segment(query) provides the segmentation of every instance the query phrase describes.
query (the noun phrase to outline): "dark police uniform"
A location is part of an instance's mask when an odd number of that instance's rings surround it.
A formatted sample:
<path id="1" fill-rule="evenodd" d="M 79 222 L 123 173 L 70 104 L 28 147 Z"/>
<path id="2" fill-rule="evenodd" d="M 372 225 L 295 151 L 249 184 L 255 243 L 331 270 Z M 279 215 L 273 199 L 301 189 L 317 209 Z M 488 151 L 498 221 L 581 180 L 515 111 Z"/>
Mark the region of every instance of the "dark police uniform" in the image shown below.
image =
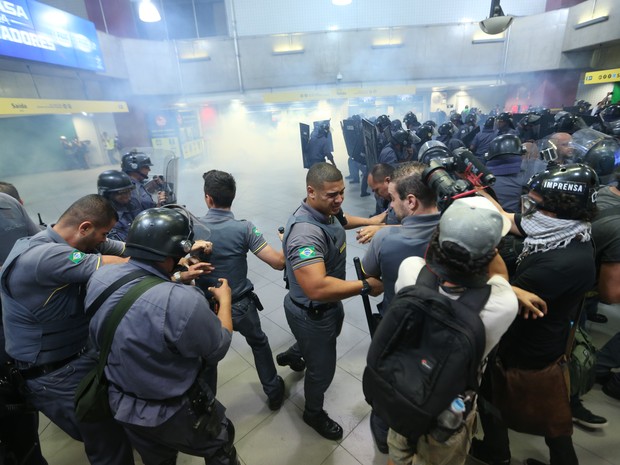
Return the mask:
<path id="1" fill-rule="evenodd" d="M 398 155 L 390 143 L 381 150 L 376 163 L 383 163 L 388 164 L 392 166 L 396 166 L 399 161 Z"/>
<path id="2" fill-rule="evenodd" d="M 223 412 L 224 408 L 218 403 L 221 429 L 215 438 L 192 428 L 198 417 L 190 406 L 192 397 L 188 392 L 195 382 L 203 365 L 214 365 L 224 357 L 230 345 L 231 333 L 221 323 L 209 306 L 202 292 L 196 287 L 173 283 L 159 270 L 145 263 L 132 260 L 128 263 L 100 269 L 92 277 L 88 284 L 86 304 L 90 304 L 107 288 L 120 277 L 141 269 L 166 280 L 143 293 L 130 308 L 118 326 L 111 347 L 105 372 L 110 383 L 109 400 L 116 419 L 122 424 L 145 465 L 174 463 L 178 451 L 207 458 L 209 464 L 228 465 L 230 461 L 225 449 L 232 446 L 233 432 Z M 101 344 L 104 321 L 121 298 L 137 280 L 121 287 L 103 304 L 92 320 L 90 326 L 90 338 L 98 348 Z"/>
<path id="3" fill-rule="evenodd" d="M 232 291 L 232 309 L 233 329 L 239 332 L 245 337 L 253 352 L 257 372 L 265 393 L 270 399 L 279 396 L 281 388 L 268 339 L 261 327 L 257 306 L 258 299 L 253 290 L 253 283 L 248 279 L 247 252 L 257 254 L 268 245 L 261 232 L 248 220 L 236 220 L 232 211 L 212 208 L 199 220 L 210 229 L 210 237 L 202 238 L 197 235 L 196 239 L 209 239 L 214 245 L 209 261 L 215 268 L 206 279 L 199 279 L 198 284 L 203 290 L 219 278 L 226 278 Z"/>
<path id="4" fill-rule="evenodd" d="M 121 428 L 112 420 L 95 423 L 78 423 L 74 413 L 74 393 L 80 381 L 97 363 L 96 354 L 86 349 L 88 337 L 88 320 L 84 308 L 84 285 L 101 263 L 101 256 L 97 254 L 86 254 L 71 247 L 50 227 L 30 238 L 19 239 L 5 262 L 0 276 L 7 352 L 15 361 L 26 381 L 28 401 L 73 438 L 84 441 L 85 449 L 91 464 L 122 464 L 133 463 L 132 450 Z M 118 256 L 124 251 L 124 244 L 108 240 L 99 247 L 99 252 Z"/>
<path id="5" fill-rule="evenodd" d="M 113 204 L 119 218 L 117 222 L 108 235 L 108 239 L 125 242 L 133 219 L 142 211 L 136 204 L 138 203 L 132 198 L 128 205 L 120 205 L 115 202 Z"/>
<path id="6" fill-rule="evenodd" d="M 471 143 L 473 150 L 472 150 L 477 157 L 483 159 L 485 154 L 488 150 L 488 148 L 491 142 L 497 135 L 496 131 L 492 128 L 482 128 L 482 130 L 475 135 Z"/>
<path id="7" fill-rule="evenodd" d="M 424 257 L 427 246 L 431 236 L 439 222 L 440 213 L 424 215 L 413 215 L 403 218 L 401 227 L 382 228 L 376 233 L 371 242 L 368 250 L 362 260 L 362 267 L 365 275 L 381 278 L 384 284 L 384 298 L 380 310 L 382 314 L 387 310 L 389 304 L 394 296 L 394 288 L 401 262 L 406 258 L 412 256 Z"/>
<path id="8" fill-rule="evenodd" d="M 497 197 L 497 200 L 504 210 L 511 213 L 516 213 L 520 211 L 521 197 L 523 193 L 523 186 L 528 182 L 521 171 L 522 161 L 521 155 L 511 155 L 507 154 L 493 158 L 487 162 L 487 168 L 495 175 L 496 180 L 492 187 Z"/>
<path id="9" fill-rule="evenodd" d="M 132 191 L 132 203 L 134 203 L 139 212 L 147 209 L 157 207 L 156 203 L 153 199 L 153 196 L 146 190 L 144 181 L 139 181 L 130 176 L 131 181 L 135 188 Z"/>
<path id="10" fill-rule="evenodd" d="M 330 142 L 327 136 L 323 133 L 317 131 L 312 134 L 308 142 L 307 149 L 307 156 L 309 167 L 321 162 L 325 162 L 325 158 L 332 159 Z"/>
<path id="11" fill-rule="evenodd" d="M 336 365 L 336 340 L 341 330 L 344 317 L 344 311 L 341 301 L 327 302 L 311 301 L 304 293 L 293 274 L 295 269 L 321 262 L 325 263 L 327 275 L 345 280 L 346 270 L 346 237 L 344 229 L 333 216 L 327 217 L 303 202 L 289 219 L 284 240 L 284 246 L 286 261 L 286 273 L 289 285 L 289 291 L 284 300 L 284 307 L 288 323 L 297 341 L 288 351 L 294 355 L 303 357 L 306 363 L 306 371 L 304 383 L 305 399 L 305 410 L 310 415 L 318 414 L 323 410 L 324 395 L 334 376 Z"/>

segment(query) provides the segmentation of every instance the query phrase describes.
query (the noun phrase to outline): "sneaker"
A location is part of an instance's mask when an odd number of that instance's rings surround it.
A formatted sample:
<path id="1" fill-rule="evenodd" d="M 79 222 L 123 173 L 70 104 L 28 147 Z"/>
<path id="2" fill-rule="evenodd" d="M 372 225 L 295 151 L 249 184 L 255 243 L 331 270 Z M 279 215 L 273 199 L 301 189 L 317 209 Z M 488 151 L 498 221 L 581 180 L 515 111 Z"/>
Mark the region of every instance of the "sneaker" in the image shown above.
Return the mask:
<path id="1" fill-rule="evenodd" d="M 523 465 L 547 465 L 546 463 L 532 458 L 528 458 L 523 461 Z"/>
<path id="2" fill-rule="evenodd" d="M 277 381 L 280 388 L 277 395 L 272 397 L 268 399 L 268 405 L 269 409 L 274 411 L 280 409 L 284 400 L 285 390 L 285 386 L 284 381 L 281 376 L 277 376 Z"/>
<path id="3" fill-rule="evenodd" d="M 589 410 L 583 406 L 582 400 L 578 400 L 574 405 L 571 405 L 572 415 L 572 419 L 574 423 L 591 429 L 599 429 L 607 426 L 608 422 L 605 418 L 594 414 Z"/>
<path id="4" fill-rule="evenodd" d="M 339 424 L 330 418 L 326 412 L 323 409 L 319 414 L 313 415 L 309 414 L 304 410 L 303 417 L 304 422 L 310 426 L 322 436 L 331 440 L 340 440 L 343 436 L 343 429 Z"/>
<path id="5" fill-rule="evenodd" d="M 279 366 L 289 366 L 293 371 L 300 372 L 305 369 L 305 362 L 302 357 L 296 356 L 292 354 L 288 351 L 281 353 L 276 356 L 276 361 Z"/>
<path id="6" fill-rule="evenodd" d="M 371 195 L 370 193 L 366 192 L 362 192 L 360 195 L 360 197 L 366 197 Z"/>
<path id="7" fill-rule="evenodd" d="M 510 465 L 511 460 L 510 457 L 503 459 L 498 459 L 491 457 L 491 455 L 486 449 L 483 441 L 473 437 L 471 447 L 468 454 L 478 461 L 484 463 L 488 465 Z"/>

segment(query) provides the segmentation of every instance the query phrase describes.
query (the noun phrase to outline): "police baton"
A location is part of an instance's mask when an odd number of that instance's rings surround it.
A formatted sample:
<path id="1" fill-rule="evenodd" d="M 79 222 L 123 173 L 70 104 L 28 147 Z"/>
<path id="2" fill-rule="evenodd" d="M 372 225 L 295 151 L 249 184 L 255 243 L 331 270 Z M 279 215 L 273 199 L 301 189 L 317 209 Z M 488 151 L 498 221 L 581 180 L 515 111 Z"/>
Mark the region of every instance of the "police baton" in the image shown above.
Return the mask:
<path id="1" fill-rule="evenodd" d="M 367 295 L 361 295 L 363 301 L 365 314 L 371 337 L 372 338 L 375 332 L 377 326 L 378 320 L 378 315 L 373 315 L 369 298 Z M 361 263 L 359 257 L 354 257 L 353 260 L 357 276 L 357 278 L 361 280 L 365 278 L 362 269 Z"/>

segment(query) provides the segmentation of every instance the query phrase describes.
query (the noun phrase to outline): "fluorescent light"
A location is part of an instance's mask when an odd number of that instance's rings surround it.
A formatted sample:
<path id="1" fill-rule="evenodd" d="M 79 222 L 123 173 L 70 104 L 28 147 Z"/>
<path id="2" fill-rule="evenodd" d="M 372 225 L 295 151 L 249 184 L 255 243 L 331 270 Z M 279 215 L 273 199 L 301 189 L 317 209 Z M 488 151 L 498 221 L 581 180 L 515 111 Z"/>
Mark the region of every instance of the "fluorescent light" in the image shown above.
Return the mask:
<path id="1" fill-rule="evenodd" d="M 399 48 L 403 46 L 403 42 L 397 42 L 393 43 L 379 43 L 371 45 L 372 50 L 373 49 L 382 49 Z"/>
<path id="2" fill-rule="evenodd" d="M 352 2 L 352 0 L 332 0 L 332 4 L 338 6 L 343 6 L 350 5 Z"/>
<path id="3" fill-rule="evenodd" d="M 484 44 L 497 43 L 501 43 L 505 41 L 505 39 L 503 38 L 493 38 L 489 39 L 474 39 L 472 40 L 472 44 Z"/>
<path id="4" fill-rule="evenodd" d="M 139 19 L 144 22 L 150 23 L 151 22 L 160 22 L 161 18 L 160 14 L 156 6 L 149 0 L 141 0 L 139 7 Z"/>
<path id="5" fill-rule="evenodd" d="M 604 15 L 596 18 L 593 18 L 589 20 L 578 23 L 574 25 L 574 29 L 579 29 L 607 21 L 610 17 L 608 15 Z"/>
<path id="6" fill-rule="evenodd" d="M 295 48 L 291 49 L 277 49 L 272 51 L 272 54 L 277 56 L 280 55 L 298 54 L 302 54 L 306 51 L 302 48 L 294 49 Z"/>

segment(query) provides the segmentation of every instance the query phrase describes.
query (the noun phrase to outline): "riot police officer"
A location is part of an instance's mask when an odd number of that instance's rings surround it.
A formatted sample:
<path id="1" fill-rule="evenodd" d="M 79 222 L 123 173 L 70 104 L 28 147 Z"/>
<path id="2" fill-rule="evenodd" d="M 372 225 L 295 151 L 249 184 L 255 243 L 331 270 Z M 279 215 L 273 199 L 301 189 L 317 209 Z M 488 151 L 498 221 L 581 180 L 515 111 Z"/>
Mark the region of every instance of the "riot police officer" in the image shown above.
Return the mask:
<path id="1" fill-rule="evenodd" d="M 516 130 L 512 116 L 512 113 L 506 112 L 501 112 L 497 117 L 497 135 L 512 134 L 517 134 Z"/>
<path id="2" fill-rule="evenodd" d="M 402 129 L 392 134 L 390 143 L 385 146 L 381 151 L 377 160 L 377 163 L 384 163 L 394 166 L 398 163 L 410 160 L 413 157 L 414 153 L 413 145 L 418 138 L 414 134 L 407 130 Z"/>
<path id="3" fill-rule="evenodd" d="M 438 129 L 438 134 L 436 140 L 444 144 L 451 152 L 457 148 L 461 147 L 465 147 L 462 141 L 453 135 L 457 132 L 457 129 L 452 122 L 447 122 L 440 125 Z"/>
<path id="4" fill-rule="evenodd" d="M 160 205 L 165 204 L 165 192 L 159 192 L 157 205 L 152 196 L 147 190 L 145 184 L 152 166 L 153 165 L 149 157 L 144 153 L 135 151 L 124 154 L 121 161 L 121 170 L 129 175 L 135 188 L 132 192 L 132 197 L 135 201 L 140 211 Z"/>
<path id="5" fill-rule="evenodd" d="M 141 210 L 132 198 L 132 192 L 136 189 L 130 178 L 125 172 L 114 170 L 108 170 L 100 174 L 97 182 L 98 194 L 103 196 L 111 201 L 115 208 L 119 218 L 116 224 L 109 233 L 108 237 L 114 240 L 125 241 L 132 221 Z"/>
<path id="6" fill-rule="evenodd" d="M 408 130 L 413 131 L 414 131 L 421 125 L 418 120 L 415 114 L 411 111 L 409 111 L 403 118 L 403 122 Z"/>
<path id="7" fill-rule="evenodd" d="M 495 118 L 493 117 L 488 117 L 484 123 L 483 129 L 475 135 L 470 145 L 470 149 L 475 155 L 481 159 L 484 159 L 484 156 L 488 149 L 489 145 L 493 139 L 498 135 L 495 129 L 494 130 Z"/>
<path id="8" fill-rule="evenodd" d="M 517 135 L 505 134 L 495 138 L 490 142 L 485 158 L 487 168 L 496 176 L 496 181 L 492 188 L 497 196 L 497 200 L 504 210 L 511 213 L 518 213 L 520 206 L 520 201 L 523 187 L 527 181 L 521 175 L 522 155 L 525 153 L 520 140 Z"/>
<path id="9" fill-rule="evenodd" d="M 315 131 L 313 131 L 308 142 L 307 151 L 307 157 L 309 166 L 328 160 L 335 165 L 333 156 L 331 152 L 332 148 L 328 137 L 330 129 L 330 125 L 329 121 L 323 121 L 318 126 Z"/>

